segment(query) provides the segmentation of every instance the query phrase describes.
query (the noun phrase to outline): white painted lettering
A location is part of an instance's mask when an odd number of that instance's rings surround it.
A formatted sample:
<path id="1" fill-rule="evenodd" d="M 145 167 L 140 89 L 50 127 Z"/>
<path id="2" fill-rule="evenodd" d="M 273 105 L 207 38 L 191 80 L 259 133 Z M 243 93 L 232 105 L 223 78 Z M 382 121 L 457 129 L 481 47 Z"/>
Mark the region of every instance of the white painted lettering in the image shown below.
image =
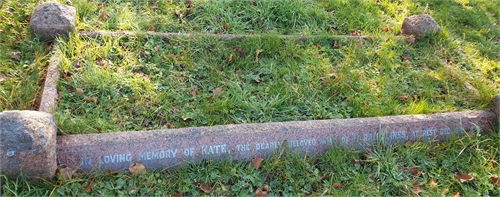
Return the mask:
<path id="1" fill-rule="evenodd" d="M 440 128 L 440 135 L 451 135 L 451 129 L 449 128 Z"/>
<path id="2" fill-rule="evenodd" d="M 392 140 L 405 139 L 407 138 L 405 132 L 406 131 L 395 131 L 390 133 L 390 137 L 388 137 Z"/>
<path id="3" fill-rule="evenodd" d="M 194 152 L 194 148 L 186 148 L 188 149 L 184 149 L 184 155 L 187 156 L 192 156 Z"/>
<path id="4" fill-rule="evenodd" d="M 348 144 L 349 142 L 349 137 L 341 137 L 341 141 L 345 144 Z"/>
<path id="5" fill-rule="evenodd" d="M 225 144 L 220 144 L 222 145 L 218 145 L 202 146 L 201 149 L 201 153 L 202 155 L 215 154 L 219 154 L 226 153 L 228 152 L 226 148 L 228 146 Z"/>
<path id="6" fill-rule="evenodd" d="M 412 132 L 412 138 L 414 139 L 418 139 L 419 135 L 419 130 L 415 130 L 413 131 Z"/>
<path id="7" fill-rule="evenodd" d="M 246 151 L 250 151 L 250 145 L 248 144 L 238 144 L 236 145 L 238 152 Z"/>
<path id="8" fill-rule="evenodd" d="M 174 150 L 162 150 L 151 152 L 143 152 L 138 154 L 137 157 L 139 161 L 149 160 L 153 160 L 169 158 L 174 158 L 176 157 L 177 149 L 172 149 Z"/>
<path id="9" fill-rule="evenodd" d="M 435 136 L 436 132 L 436 130 L 434 129 L 430 129 L 428 130 L 422 130 L 422 136 L 426 137 L 430 137 Z"/>

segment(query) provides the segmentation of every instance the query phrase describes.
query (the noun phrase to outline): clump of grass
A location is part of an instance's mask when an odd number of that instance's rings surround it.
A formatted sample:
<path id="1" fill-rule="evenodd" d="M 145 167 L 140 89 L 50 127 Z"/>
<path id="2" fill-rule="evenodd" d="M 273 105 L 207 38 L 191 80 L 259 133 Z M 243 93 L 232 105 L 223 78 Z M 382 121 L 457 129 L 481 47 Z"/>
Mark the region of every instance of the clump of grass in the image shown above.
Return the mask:
<path id="1" fill-rule="evenodd" d="M 469 132 L 462 136 L 457 136 L 441 143 L 431 142 L 411 142 L 389 145 L 382 141 L 364 150 L 357 151 L 340 146 L 335 146 L 325 153 L 313 156 L 301 156 L 290 150 L 281 148 L 269 158 L 265 159 L 257 169 L 248 161 L 221 161 L 203 160 L 169 169 L 151 171 L 141 175 L 135 175 L 128 172 L 99 172 L 91 174 L 76 174 L 70 179 L 63 179 L 48 181 L 26 179 L 26 177 L 10 178 L 0 176 L 2 183 L 1 194 L 8 196 L 38 196 L 43 195 L 58 196 L 79 195 L 77 196 L 114 195 L 122 196 L 129 195 L 231 195 L 255 195 L 255 191 L 267 185 L 269 195 L 289 195 L 376 196 L 400 196 L 415 195 L 432 196 L 460 194 L 466 196 L 487 195 L 500 196 L 500 188 L 497 182 L 493 182 L 491 177 L 500 177 L 499 157 L 498 153 L 499 149 L 500 133 L 498 129 L 487 135 L 479 135 L 479 131 Z M 473 180 L 462 181 L 456 177 L 457 173 L 471 175 Z"/>

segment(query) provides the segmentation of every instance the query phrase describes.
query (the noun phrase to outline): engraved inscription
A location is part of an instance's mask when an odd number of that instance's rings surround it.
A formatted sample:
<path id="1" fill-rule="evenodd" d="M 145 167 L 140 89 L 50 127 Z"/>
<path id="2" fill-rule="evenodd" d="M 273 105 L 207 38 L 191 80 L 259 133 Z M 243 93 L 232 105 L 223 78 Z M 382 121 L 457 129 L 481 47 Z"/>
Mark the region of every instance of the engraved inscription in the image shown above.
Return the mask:
<path id="1" fill-rule="evenodd" d="M 163 159 L 168 158 L 175 158 L 177 153 L 177 150 L 175 149 L 171 150 L 163 150 L 151 152 L 147 151 L 139 153 L 137 157 L 138 161 L 151 160 Z"/>
<path id="2" fill-rule="evenodd" d="M 296 147 L 311 146 L 315 146 L 316 144 L 316 139 L 305 139 L 301 140 L 292 140 L 288 142 L 288 145 L 291 147 Z"/>
<path id="3" fill-rule="evenodd" d="M 240 152 L 246 151 L 250 151 L 250 144 L 237 144 L 236 147 L 237 147 L 237 151 Z"/>
<path id="4" fill-rule="evenodd" d="M 449 128 L 440 128 L 439 132 L 440 134 L 441 135 L 445 135 L 443 136 L 450 135 L 451 135 L 451 129 Z"/>
<path id="5" fill-rule="evenodd" d="M 277 147 L 281 146 L 282 142 L 265 142 L 261 143 L 256 143 L 255 145 L 255 149 L 258 150 L 277 149 L 275 148 L 279 148 Z"/>
<path id="6" fill-rule="evenodd" d="M 101 156 L 98 157 L 98 163 L 101 164 L 116 163 L 131 162 L 132 160 L 132 156 L 129 152 L 128 154 L 116 154 Z"/>
<path id="7" fill-rule="evenodd" d="M 226 147 L 228 145 L 224 144 L 220 144 L 222 145 L 218 145 L 202 146 L 201 149 L 201 154 L 204 155 L 218 154 L 229 153 Z"/>
<path id="8" fill-rule="evenodd" d="M 396 140 L 405 139 L 405 140 L 407 139 L 406 132 L 404 131 L 393 131 L 395 132 L 391 132 L 389 135 L 389 139 L 392 140 Z"/>

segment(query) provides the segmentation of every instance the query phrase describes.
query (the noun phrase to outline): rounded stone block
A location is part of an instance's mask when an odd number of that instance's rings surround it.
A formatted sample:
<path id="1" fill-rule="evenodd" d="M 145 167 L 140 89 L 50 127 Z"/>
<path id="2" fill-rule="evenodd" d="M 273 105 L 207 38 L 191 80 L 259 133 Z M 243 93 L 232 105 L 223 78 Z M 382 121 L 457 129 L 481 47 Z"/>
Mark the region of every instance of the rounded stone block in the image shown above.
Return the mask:
<path id="1" fill-rule="evenodd" d="M 493 99 L 492 101 L 493 105 L 493 110 L 497 116 L 497 126 L 500 127 L 500 94 L 496 94 Z"/>
<path id="2" fill-rule="evenodd" d="M 9 176 L 16 176 L 23 173 L 30 177 L 38 177 L 48 179 L 53 177 L 57 168 L 56 151 L 56 136 L 57 128 L 53 116 L 49 113 L 34 111 L 5 111 L 0 113 L 0 173 Z"/>
<path id="3" fill-rule="evenodd" d="M 442 30 L 441 29 L 440 27 L 431 16 L 426 14 L 423 14 L 419 15 L 415 15 L 405 18 L 402 25 L 401 30 L 401 34 L 420 36 L 433 33 L 438 33 Z"/>
<path id="4" fill-rule="evenodd" d="M 46 41 L 50 42 L 54 40 L 55 37 L 60 35 L 65 36 L 71 32 L 74 31 L 76 22 L 76 11 L 75 7 L 63 5 L 53 2 L 48 3 L 43 3 L 36 6 L 32 14 L 30 22 L 30 29 L 31 33 L 39 37 L 42 41 Z"/>

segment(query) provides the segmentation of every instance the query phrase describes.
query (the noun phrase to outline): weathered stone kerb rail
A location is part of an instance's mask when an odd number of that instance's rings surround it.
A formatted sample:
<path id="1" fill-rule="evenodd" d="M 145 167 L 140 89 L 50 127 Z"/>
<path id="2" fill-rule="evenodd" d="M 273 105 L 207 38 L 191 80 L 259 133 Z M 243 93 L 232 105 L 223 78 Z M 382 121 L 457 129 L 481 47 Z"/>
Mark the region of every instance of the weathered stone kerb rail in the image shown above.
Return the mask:
<path id="1" fill-rule="evenodd" d="M 378 140 L 383 140 L 387 143 L 403 143 L 409 140 L 415 141 L 442 140 L 455 135 L 462 135 L 466 131 L 475 130 L 488 131 L 496 126 L 497 116 L 490 110 L 472 111 L 424 115 L 410 115 L 369 118 L 341 119 L 248 124 L 158 130 L 125 132 L 102 134 L 93 134 L 57 136 L 57 157 L 60 164 L 88 171 L 92 169 L 109 170 L 126 170 L 131 163 L 139 162 L 145 165 L 147 169 L 161 169 L 200 159 L 250 159 L 254 157 L 266 157 L 284 148 L 303 154 L 312 155 L 326 150 L 334 144 L 357 148 L 362 148 L 374 144 Z"/>

